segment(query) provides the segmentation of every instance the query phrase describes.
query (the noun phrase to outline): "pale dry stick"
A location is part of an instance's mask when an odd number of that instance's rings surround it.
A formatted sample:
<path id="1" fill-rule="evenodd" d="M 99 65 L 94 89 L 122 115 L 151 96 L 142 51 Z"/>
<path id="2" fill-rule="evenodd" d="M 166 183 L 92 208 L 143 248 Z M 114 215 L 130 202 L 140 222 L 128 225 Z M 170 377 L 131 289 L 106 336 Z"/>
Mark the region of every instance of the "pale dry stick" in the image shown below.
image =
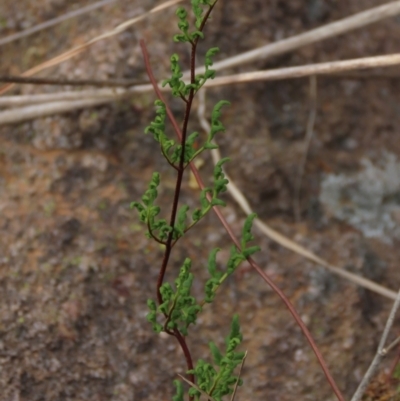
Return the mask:
<path id="1" fill-rule="evenodd" d="M 222 77 L 218 77 L 213 80 L 206 83 L 204 87 L 210 87 L 250 82 L 289 79 L 305 77 L 315 75 L 320 75 L 335 74 L 340 72 L 392 66 L 400 64 L 400 53 L 387 55 L 368 57 L 339 61 L 326 62 L 306 65 L 302 66 L 288 67 L 259 71 L 246 72 Z"/>
<path id="2" fill-rule="evenodd" d="M 125 88 L 137 85 L 147 84 L 147 82 L 133 79 L 74 79 L 52 78 L 23 77 L 19 76 L 8 75 L 6 76 L 0 76 L 0 83 L 10 83 L 25 84 L 42 85 L 65 86 L 83 86 L 106 87 L 118 87 Z M 390 71 L 388 72 L 369 72 L 337 73 L 329 74 L 331 78 L 344 79 L 352 79 L 361 80 L 370 79 L 387 80 L 398 79 L 400 78 L 400 74 L 395 72 Z"/>
<path id="3" fill-rule="evenodd" d="M 49 28 L 67 20 L 75 17 L 83 15 L 94 10 L 110 4 L 115 2 L 117 0 L 103 0 L 96 3 L 91 4 L 87 6 L 68 12 L 65 14 L 60 16 L 36 25 L 14 34 L 9 35 L 4 38 L 0 39 L 0 46 L 10 43 L 14 41 L 28 36 L 45 29 Z"/>
<path id="4" fill-rule="evenodd" d="M 285 68 L 263 71 L 250 72 L 226 77 L 216 78 L 212 81 L 208 81 L 204 87 L 211 87 L 229 84 L 251 82 L 255 80 L 275 80 L 304 77 L 312 75 L 329 74 L 334 74 L 340 71 L 348 71 L 358 69 L 363 69 L 396 65 L 400 64 L 400 54 L 393 54 L 391 55 L 370 57 L 358 59 L 332 62 Z M 72 111 L 72 110 L 85 107 L 85 100 L 90 104 L 95 100 L 102 104 L 136 93 L 143 93 L 151 90 L 151 84 L 134 86 L 129 89 L 107 89 L 61 92 L 56 93 L 18 96 L 6 96 L 0 97 L 0 107 L 40 103 L 49 103 L 65 99 L 72 100 L 79 100 L 80 102 L 73 105 L 68 105 L 66 101 L 64 112 Z M 9 123 L 16 123 L 51 114 L 44 104 L 36 114 L 29 110 L 29 114 L 25 113 L 25 108 L 16 109 L 12 116 L 9 115 L 9 111 L 0 112 L 0 126 Z M 168 91 L 167 87 L 161 90 Z M 52 109 L 51 105 L 47 106 Z"/>
<path id="5" fill-rule="evenodd" d="M 239 372 L 234 388 L 234 392 L 233 390 L 232 396 L 230 401 L 234 401 L 237 390 L 239 383 L 243 367 L 244 367 L 245 359 L 246 361 L 248 351 L 246 350 L 241 363 Z"/>
<path id="6" fill-rule="evenodd" d="M 400 1 L 396 1 L 361 12 L 354 15 L 295 36 L 290 38 L 269 44 L 257 49 L 252 50 L 229 58 L 214 64 L 214 69 L 220 70 L 252 61 L 259 58 L 266 59 L 287 52 L 294 50 L 303 46 L 336 36 L 381 20 L 390 17 L 400 14 Z M 81 47 L 74 48 L 23 73 L 22 76 L 30 76 L 45 69 L 58 64 L 74 56 L 92 43 L 89 42 Z M 125 22 L 121 24 L 113 30 L 93 40 L 112 36 L 112 32 L 123 26 L 127 27 L 139 21 L 149 14 L 171 6 L 178 3 L 183 0 L 171 0 L 158 6 L 144 15 Z M 12 88 L 13 84 L 9 84 L 0 89 L 0 95 Z M 196 69 L 196 73 L 204 71 L 204 66 Z M 184 76 L 188 77 L 191 72 L 187 71 Z"/>
<path id="7" fill-rule="evenodd" d="M 266 45 L 223 60 L 214 64 L 212 68 L 218 71 L 229 68 L 260 59 L 264 60 L 299 48 L 329 38 L 354 30 L 393 16 L 400 14 L 400 1 L 394 1 L 384 5 L 375 7 L 340 20 L 292 37 L 275 42 Z M 196 69 L 196 73 L 204 73 L 204 66 Z M 186 71 L 184 77 L 188 75 Z"/>
<path id="8" fill-rule="evenodd" d="M 0 107 L 6 107 L 4 106 L 14 107 L 24 105 L 38 105 L 55 102 L 64 101 L 64 102 L 71 101 L 80 100 L 107 99 L 111 101 L 115 100 L 125 95 L 126 91 L 120 88 L 110 89 L 107 88 L 96 91 L 95 94 L 92 90 L 78 91 L 72 91 L 58 92 L 50 94 L 34 94 L 21 96 L 17 95 L 11 96 L 0 97 Z M 131 88 L 131 92 L 142 92 L 142 86 Z M 150 88 L 150 85 L 146 85 L 144 89 L 148 92 Z"/>
<path id="9" fill-rule="evenodd" d="M 282 246 L 306 258 L 340 276 L 355 284 L 368 289 L 390 299 L 396 299 L 397 293 L 363 277 L 354 274 L 332 265 L 304 247 L 281 234 L 263 222 L 257 217 L 253 223 L 268 237 Z M 228 190 L 247 216 L 254 213 L 249 204 L 246 198 L 230 177 L 224 172 L 226 177 L 229 181 Z M 204 89 L 199 92 L 199 103 L 198 114 L 200 123 L 205 132 L 210 132 L 210 125 L 204 116 L 205 110 Z M 222 158 L 218 149 L 212 149 L 211 151 L 214 165 Z"/>
<path id="10" fill-rule="evenodd" d="M 315 75 L 310 76 L 309 107 L 310 107 L 306 130 L 306 136 L 304 142 L 304 147 L 299 169 L 297 180 L 295 184 L 294 201 L 294 212 L 296 221 L 300 221 L 301 216 L 300 203 L 300 199 L 302 182 L 309 149 L 313 134 L 317 111 L 317 80 Z"/>
<path id="11" fill-rule="evenodd" d="M 369 57 L 349 60 L 312 64 L 302 66 L 281 68 L 262 71 L 257 71 L 242 73 L 224 77 L 218 77 L 211 81 L 207 81 L 204 86 L 208 88 L 217 86 L 251 82 L 256 81 L 279 80 L 305 77 L 307 76 L 327 74 L 335 74 L 339 72 L 380 67 L 387 67 L 400 64 L 400 53 L 388 55 Z M 0 106 L 12 106 L 42 102 L 44 103 L 62 100 L 82 100 L 86 98 L 112 97 L 116 98 L 128 95 L 135 92 L 151 91 L 151 84 L 139 85 L 140 91 L 134 86 L 128 90 L 120 89 L 105 89 L 61 92 L 48 94 L 27 95 L 17 96 L 6 96 L 0 97 Z M 167 87 L 161 90 L 168 91 Z"/>
<path id="12" fill-rule="evenodd" d="M 192 387 L 194 388 L 198 391 L 207 398 L 205 399 L 207 400 L 212 401 L 216 401 L 204 391 L 201 389 L 194 383 L 187 379 L 183 376 L 179 374 L 177 374 L 180 378 Z"/>
<path id="13" fill-rule="evenodd" d="M 386 354 L 385 355 L 397 345 L 400 343 L 400 336 L 396 338 L 389 346 L 385 347 L 386 348 L 382 351 Z"/>
<path id="14" fill-rule="evenodd" d="M 90 97 L 85 99 L 79 100 L 80 99 L 74 92 L 70 92 L 72 95 L 68 101 L 59 100 L 55 100 L 51 102 L 42 103 L 31 105 L 21 108 L 10 109 L 0 112 L 0 125 L 10 124 L 14 123 L 28 121 L 40 117 L 50 116 L 56 114 L 69 112 L 74 110 L 97 106 L 107 103 L 111 101 L 115 101 L 115 97 L 112 93 L 99 97 Z M 147 84 L 142 86 L 137 86 L 134 88 L 136 93 L 148 92 Z M 31 95 L 34 96 L 45 96 L 43 95 Z"/>
<path id="15" fill-rule="evenodd" d="M 21 109 L 14 109 L 0 112 L 0 120 L 5 124 L 15 123 L 17 121 L 21 122 L 28 121 L 40 115 L 41 117 L 50 116 L 56 114 L 63 113 L 82 108 L 98 106 L 108 102 L 108 100 L 102 98 L 98 99 L 92 98 L 93 99 L 75 100 L 67 102 L 57 102 L 47 103 L 24 107 L 23 115 L 19 115 Z"/>
<path id="16" fill-rule="evenodd" d="M 351 401 L 359 401 L 364 393 L 366 389 L 377 369 L 379 364 L 383 358 L 387 353 L 387 351 L 384 347 L 390 330 L 393 324 L 396 313 L 399 308 L 400 304 L 400 290 L 398 292 L 387 321 L 374 358 L 369 367 L 360 384 L 352 398 Z"/>
<path id="17" fill-rule="evenodd" d="M 284 293 L 257 263 L 250 257 L 245 258 L 251 266 L 270 287 L 285 305 L 303 333 L 313 351 L 328 382 L 339 401 L 345 401 L 341 392 L 332 376 L 326 363 L 310 332 L 304 323 L 293 305 Z M 162 93 L 159 88 L 151 69 L 148 53 L 144 42 L 142 39 L 140 42 L 147 72 L 151 82 L 159 100 L 165 104 L 167 116 L 170 121 L 179 140 L 182 141 L 182 133 L 174 116 L 164 98 Z M 239 249 L 241 249 L 241 243 L 235 235 L 227 221 L 217 206 L 213 206 L 212 208 L 234 244 Z M 194 162 L 190 162 L 189 166 L 201 190 L 203 190 L 205 185 Z M 210 203 L 211 200 L 211 194 L 205 195 Z"/>
<path id="18" fill-rule="evenodd" d="M 84 86 L 107 87 L 131 87 L 135 85 L 140 85 L 147 82 L 137 80 L 123 79 L 106 79 L 102 80 L 90 79 L 67 79 L 47 78 L 25 77 L 6 75 L 8 76 L 0 76 L 0 82 L 5 83 L 15 83 L 30 84 L 39 85 L 70 86 Z"/>
<path id="19" fill-rule="evenodd" d="M 151 14 L 156 13 L 183 1 L 184 0 L 170 0 L 155 7 L 149 11 L 143 14 L 128 20 L 120 24 L 110 31 L 104 33 L 79 46 L 73 48 L 59 55 L 24 72 L 21 76 L 28 77 L 46 69 L 59 64 L 64 61 L 65 61 L 78 54 L 93 44 L 103 39 L 117 35 L 138 22 L 144 19 Z M 16 84 L 8 84 L 0 88 L 0 96 L 12 88 Z"/>

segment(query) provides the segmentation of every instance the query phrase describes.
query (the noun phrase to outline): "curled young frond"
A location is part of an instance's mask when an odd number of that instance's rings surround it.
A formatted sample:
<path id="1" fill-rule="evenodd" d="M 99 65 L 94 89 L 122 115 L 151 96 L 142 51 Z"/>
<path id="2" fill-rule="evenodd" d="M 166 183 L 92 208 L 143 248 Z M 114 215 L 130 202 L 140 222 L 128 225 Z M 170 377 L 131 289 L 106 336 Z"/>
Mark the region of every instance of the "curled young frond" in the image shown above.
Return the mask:
<path id="1" fill-rule="evenodd" d="M 260 247 L 259 246 L 255 246 L 247 247 L 247 243 L 253 240 L 255 238 L 254 237 L 251 232 L 253 221 L 257 218 L 257 214 L 255 213 L 251 213 L 253 214 L 248 215 L 245 221 L 242 232 L 242 238 L 241 242 L 242 250 L 241 250 L 243 254 L 246 258 L 259 251 Z"/>
<path id="2" fill-rule="evenodd" d="M 205 37 L 201 30 L 204 20 L 204 10 L 203 6 L 212 7 L 213 2 L 209 0 L 192 0 L 192 10 L 195 17 L 195 24 L 196 30 L 189 32 L 189 22 L 187 16 L 187 11 L 183 7 L 179 7 L 176 12 L 176 14 L 179 20 L 178 23 L 178 27 L 181 32 L 180 34 L 176 34 L 173 38 L 175 42 L 188 42 L 193 45 L 197 39 Z"/>
<path id="3" fill-rule="evenodd" d="M 177 54 L 173 54 L 170 58 L 172 77 L 163 81 L 162 84 L 163 87 L 168 84 L 171 89 L 172 95 L 175 97 L 179 97 L 186 96 L 188 92 L 185 83 L 181 79 L 183 75 L 179 63 L 179 57 Z"/>
<path id="4" fill-rule="evenodd" d="M 145 133 L 152 133 L 154 138 L 160 145 L 162 154 L 168 160 L 169 164 L 173 165 L 170 155 L 171 151 L 175 146 L 175 140 L 169 139 L 165 132 L 165 119 L 167 114 L 165 104 L 159 100 L 155 100 L 156 112 L 156 116 L 154 120 L 145 129 Z"/>
<path id="5" fill-rule="evenodd" d="M 209 141 L 211 141 L 218 132 L 224 132 L 225 128 L 222 123 L 220 119 L 221 115 L 221 108 L 225 105 L 230 105 L 230 102 L 229 102 L 225 100 L 221 100 L 214 106 L 211 117 L 211 130 L 209 134 Z"/>
<path id="6" fill-rule="evenodd" d="M 167 223 L 165 219 L 158 219 L 156 218 L 160 212 L 160 207 L 155 205 L 154 203 L 158 195 L 158 187 L 160 183 L 160 175 L 158 172 L 154 172 L 148 188 L 142 198 L 142 203 L 138 202 L 132 202 L 129 206 L 138 210 L 140 221 L 144 223 L 148 227 L 147 237 L 156 239 L 157 241 L 162 243 L 167 240 L 169 233 L 172 231 L 172 227 Z"/>

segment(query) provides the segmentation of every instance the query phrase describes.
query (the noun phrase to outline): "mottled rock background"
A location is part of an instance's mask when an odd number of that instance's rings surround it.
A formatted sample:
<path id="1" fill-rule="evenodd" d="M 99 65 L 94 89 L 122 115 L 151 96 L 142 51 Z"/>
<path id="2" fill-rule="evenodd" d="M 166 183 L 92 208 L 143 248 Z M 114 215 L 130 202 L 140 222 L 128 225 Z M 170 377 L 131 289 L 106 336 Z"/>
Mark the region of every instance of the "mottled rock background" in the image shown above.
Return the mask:
<path id="1" fill-rule="evenodd" d="M 146 320 L 146 300 L 153 296 L 162 250 L 144 237 L 144 229 L 128 205 L 141 197 L 155 168 L 162 173 L 160 204 L 168 206 L 173 194 L 174 176 L 162 158 L 152 138 L 142 133 L 153 115 L 154 95 L 149 93 L 103 106 L 0 128 L 0 399 L 6 401 L 72 400 L 117 401 L 172 399 L 172 380 L 186 368 L 180 350 L 173 340 L 153 334 Z M 319 201 L 321 182 L 327 174 L 358 174 L 363 157 L 378 165 L 386 150 L 400 157 L 400 86 L 398 78 L 385 78 L 386 69 L 379 78 L 323 77 L 318 79 L 318 115 L 302 186 L 302 222 L 294 222 L 293 191 L 301 158 L 308 110 L 309 79 L 230 86 L 208 91 L 208 110 L 219 99 L 227 99 L 233 104 L 222 113 L 227 132 L 218 138 L 223 155 L 232 157 L 228 172 L 249 198 L 251 205 L 268 224 L 332 262 L 396 290 L 400 286 L 398 238 L 389 243 L 376 238 L 365 238 L 359 230 L 333 216 Z M 305 339 L 279 298 L 252 271 L 227 281 L 213 306 L 207 307 L 188 341 L 196 357 L 208 358 L 208 341 L 222 342 L 229 330 L 230 317 L 235 311 L 240 314 L 248 356 L 243 373 L 245 384 L 237 396 L 241 400 L 331 400 L 335 399 Z M 255 258 L 290 298 L 313 334 L 333 374 L 347 398 L 353 393 L 376 349 L 391 302 L 336 277 L 283 248 L 254 231 L 262 250 Z M 330 0 L 284 0 L 256 1 L 221 0 L 206 31 L 206 38 L 200 47 L 199 60 L 208 46 L 220 46 L 218 60 L 313 28 L 385 2 L 381 0 L 336 1 Z M 101 41 L 79 56 L 47 71 L 41 76 L 79 78 L 133 78 L 145 81 L 146 76 L 138 42 L 141 37 L 146 40 L 157 78 L 168 77 L 170 53 L 179 51 L 185 63 L 189 53 L 171 41 L 176 25 L 173 8 L 154 15 L 112 39 Z M 154 6 L 157 1 L 121 0 L 113 5 L 0 48 L 0 74 L 17 74 Z M 239 67 L 243 71 L 398 52 L 399 16 L 276 58 Z M 178 269 L 184 257 L 192 257 L 199 280 L 193 288 L 200 298 L 208 253 L 215 245 L 224 249 L 220 260 L 226 259 L 230 240 L 211 214 L 175 248 L 170 269 Z M 0 36 L 6 36 L 90 2 L 60 0 L 0 1 Z M 225 214 L 238 235 L 245 216 L 227 195 Z M 41 93 L 61 90 L 57 87 L 17 86 L 13 94 Z M 184 181 L 183 198 L 194 208 L 199 194 Z M 202 176 L 210 177 L 211 159 L 206 158 Z M 179 115 L 183 106 L 174 100 L 172 109 Z M 393 362 L 395 351 L 382 366 L 382 371 Z M 201 130 L 195 116 L 190 129 Z M 392 337 L 400 327 L 398 319 Z"/>

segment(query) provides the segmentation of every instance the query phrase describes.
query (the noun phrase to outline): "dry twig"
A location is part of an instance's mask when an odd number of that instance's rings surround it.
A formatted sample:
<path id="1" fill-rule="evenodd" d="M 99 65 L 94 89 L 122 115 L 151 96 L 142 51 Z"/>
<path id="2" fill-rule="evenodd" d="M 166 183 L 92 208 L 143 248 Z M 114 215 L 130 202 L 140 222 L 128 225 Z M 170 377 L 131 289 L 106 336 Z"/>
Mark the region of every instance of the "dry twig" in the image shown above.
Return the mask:
<path id="1" fill-rule="evenodd" d="M 104 80 L 86 79 L 76 79 L 72 80 L 68 79 L 40 78 L 27 77 L 13 76 L 0 76 L 0 82 L 7 83 L 31 84 L 38 85 L 54 85 L 77 86 L 86 86 L 109 87 L 131 87 L 131 86 L 143 84 L 144 82 L 136 80 L 120 79 L 108 79 Z"/>
<path id="2" fill-rule="evenodd" d="M 207 400 L 212 401 L 216 401 L 214 399 L 205 392 L 199 388 L 196 384 L 187 379 L 183 376 L 179 374 L 178 375 L 179 377 L 188 384 L 192 387 L 196 389 L 198 391 L 207 398 L 205 399 Z"/>
<path id="3" fill-rule="evenodd" d="M 400 64 L 400 54 L 393 54 L 393 55 L 370 57 L 352 60 L 324 63 L 262 71 L 239 74 L 231 76 L 216 78 L 212 81 L 206 83 L 205 87 L 211 87 L 228 84 L 250 82 L 256 80 L 273 80 L 302 77 L 321 74 L 333 74 L 339 71 L 347 71 L 362 68 L 373 68 Z M 15 106 L 27 104 L 59 102 L 64 100 L 79 101 L 73 104 L 66 102 L 63 109 L 58 109 L 58 112 L 65 112 L 81 108 L 87 107 L 95 102 L 98 104 L 102 104 L 127 96 L 137 93 L 143 93 L 151 90 L 151 84 L 145 84 L 126 89 L 118 88 L 54 93 L 50 94 L 29 95 L 23 96 L 8 96 L 0 97 L 0 106 Z M 16 109 L 13 112 L 7 111 L 0 112 L 0 125 L 20 122 L 54 113 L 51 104 L 43 105 L 35 112 L 31 109 L 22 108 Z M 165 88 L 161 90 L 169 90 Z"/>
<path id="4" fill-rule="evenodd" d="M 241 375 L 242 370 L 244 366 L 245 361 L 247 356 L 247 350 L 246 350 L 240 366 L 240 368 L 236 383 L 235 382 L 234 390 L 232 394 L 231 400 L 229 401 L 234 401 L 237 390 L 239 383 Z"/>
<path id="5" fill-rule="evenodd" d="M 214 64 L 212 69 L 219 70 L 229 68 L 260 59 L 265 59 L 297 49 L 301 47 L 343 34 L 350 31 L 360 28 L 381 20 L 400 14 L 400 1 L 394 1 L 384 5 L 378 6 L 331 23 L 327 24 L 323 26 L 295 36 L 272 43 L 266 45 L 223 60 Z M 204 71 L 204 67 L 200 67 L 195 71 L 198 73 Z"/>
<path id="6" fill-rule="evenodd" d="M 215 78 L 213 81 L 210 81 L 204 86 L 209 87 L 250 82 L 289 79 L 297 78 L 315 75 L 336 74 L 340 72 L 392 66 L 400 64 L 400 53 L 395 54 L 361 58 L 348 60 L 311 64 L 302 66 L 290 67 L 260 71 L 247 72 L 233 75 Z"/>
<path id="7" fill-rule="evenodd" d="M 294 50 L 303 46 L 345 33 L 362 27 L 366 25 L 400 14 L 400 0 L 384 5 L 372 8 L 354 15 L 295 36 L 277 42 L 271 43 L 262 47 L 234 56 L 214 64 L 213 69 L 220 70 L 235 66 L 258 59 L 265 59 Z M 178 3 L 183 0 L 170 0 L 154 8 L 147 13 L 127 21 L 119 25 L 111 31 L 105 33 L 80 46 L 74 48 L 23 73 L 22 76 L 31 76 L 45 69 L 58 64 L 74 56 L 79 53 L 87 47 L 99 40 L 113 36 L 121 32 L 130 26 L 143 19 L 147 16 Z M 0 95 L 12 88 L 13 84 L 9 84 L 0 89 Z M 204 66 L 196 69 L 196 73 L 204 71 Z M 189 71 L 187 71 L 184 76 L 189 77 Z"/>
<path id="8" fill-rule="evenodd" d="M 298 78 L 315 75 L 328 74 L 336 74 L 339 72 L 380 67 L 386 67 L 400 64 L 400 54 L 387 55 L 347 60 L 305 65 L 296 67 L 289 67 L 274 69 L 263 71 L 256 71 L 215 78 L 213 81 L 208 81 L 204 86 L 208 88 L 223 85 L 266 80 L 277 80 Z M 152 89 L 150 84 L 135 86 L 128 90 L 104 89 L 67 92 L 62 92 L 46 94 L 0 97 L 0 106 L 11 106 L 41 102 L 50 102 L 63 100 L 107 97 L 111 97 L 116 98 L 134 93 L 149 91 Z M 168 91 L 167 87 L 161 90 Z"/>
<path id="9" fill-rule="evenodd" d="M 352 398 L 351 401 L 359 401 L 364 393 L 366 389 L 377 369 L 380 363 L 383 358 L 388 352 L 388 348 L 391 347 L 393 343 L 387 348 L 385 348 L 385 344 L 390 330 L 393 324 L 396 313 L 399 308 L 400 304 L 400 290 L 399 290 L 385 326 L 384 331 L 380 340 L 376 354 L 360 384 Z"/>

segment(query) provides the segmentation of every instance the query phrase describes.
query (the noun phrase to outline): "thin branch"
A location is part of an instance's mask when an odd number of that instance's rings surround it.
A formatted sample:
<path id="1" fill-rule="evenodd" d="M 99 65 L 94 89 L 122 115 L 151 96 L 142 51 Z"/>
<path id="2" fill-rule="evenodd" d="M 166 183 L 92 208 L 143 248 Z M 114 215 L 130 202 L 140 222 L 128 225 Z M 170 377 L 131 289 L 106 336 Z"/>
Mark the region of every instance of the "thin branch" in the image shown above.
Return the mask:
<path id="1" fill-rule="evenodd" d="M 240 379 L 242 370 L 244 366 L 245 361 L 247 356 L 247 350 L 246 350 L 241 363 L 240 367 L 239 372 L 236 383 L 235 382 L 234 390 L 232 394 L 231 400 L 229 401 L 234 401 L 234 399 L 236 394 Z"/>
<path id="2" fill-rule="evenodd" d="M 344 398 L 331 375 L 322 355 L 319 350 L 309 331 L 301 319 L 299 315 L 287 297 L 282 291 L 255 261 L 251 258 L 246 258 L 249 263 L 281 299 L 289 310 L 289 311 L 301 329 L 314 352 L 321 367 L 334 393 L 340 401 L 344 401 Z M 152 72 L 150 64 L 146 62 L 146 67 L 148 74 L 158 98 L 166 105 L 167 114 L 179 139 L 181 139 L 182 135 L 178 125 L 161 92 L 158 87 L 157 83 Z M 231 228 L 217 206 L 213 206 L 214 211 L 233 242 L 239 250 L 241 247 L 240 243 L 234 234 Z M 204 183 L 196 167 L 192 161 L 190 167 L 200 188 L 204 189 L 205 187 Z M 146 47 L 144 45 L 143 50 L 147 53 Z M 208 200 L 211 201 L 211 196 L 207 196 Z"/>
<path id="3" fill-rule="evenodd" d="M 179 374 L 178 375 L 179 377 L 188 384 L 192 387 L 196 389 L 198 391 L 203 395 L 205 396 L 207 400 L 211 401 L 215 401 L 212 397 L 202 390 L 195 384 L 189 380 L 187 379 L 183 376 Z"/>
<path id="4" fill-rule="evenodd" d="M 34 106 L 30 106 L 8 110 L 0 112 L 0 125 L 11 124 L 31 120 L 40 116 L 41 117 L 48 116 L 56 114 L 69 112 L 74 110 L 97 106 L 102 104 L 109 103 L 110 99 L 106 98 L 95 99 L 80 100 L 76 100 L 67 102 L 58 102 L 39 104 Z"/>
<path id="5" fill-rule="evenodd" d="M 393 324 L 396 313 L 399 308 L 400 304 L 400 289 L 393 305 L 385 326 L 382 336 L 380 340 L 376 354 L 360 384 L 352 398 L 351 401 L 359 401 L 364 393 L 366 389 L 377 369 L 383 357 L 387 354 L 387 350 L 385 350 L 385 346 L 389 332 Z"/>
<path id="6" fill-rule="evenodd" d="M 393 300 L 397 298 L 397 293 L 363 277 L 356 275 L 341 268 L 334 266 L 312 252 L 278 232 L 263 222 L 257 217 L 253 223 L 268 237 L 282 246 L 302 256 L 318 265 L 325 267 L 333 273 L 341 277 L 346 279 L 355 284 L 370 290 Z M 248 215 L 254 213 L 248 201 L 232 179 L 224 170 L 224 173 L 229 182 L 227 186 L 229 192 L 245 213 Z M 205 104 L 203 91 L 199 91 L 199 107 L 198 112 L 200 123 L 207 134 L 210 130 L 209 123 L 205 120 L 204 115 Z M 212 149 L 211 152 L 214 164 L 217 164 L 221 157 L 219 149 Z"/>
<path id="7" fill-rule="evenodd" d="M 382 351 L 385 355 L 397 345 L 400 343 L 400 336 L 398 336 L 389 346 L 385 347 Z"/>
<path id="8" fill-rule="evenodd" d="M 306 134 L 304 142 L 304 147 L 302 156 L 301 161 L 299 167 L 297 180 L 295 185 L 294 202 L 294 209 L 295 219 L 299 222 L 301 217 L 300 202 L 301 189 L 304 172 L 308 154 L 309 149 L 313 134 L 317 111 L 317 80 L 315 74 L 310 77 L 309 101 L 310 105 L 309 104 L 310 109 L 307 123 Z"/>
<path id="9" fill-rule="evenodd" d="M 83 101 L 96 99 L 97 100 L 105 100 L 111 102 L 123 97 L 127 94 L 126 90 L 119 88 L 113 89 L 86 90 L 82 91 L 67 91 L 54 93 L 26 95 L 20 96 L 17 95 L 0 97 L 0 107 L 10 106 L 11 107 L 26 105 L 43 104 L 61 101 L 63 102 L 79 100 Z M 130 90 L 130 94 L 148 92 L 150 89 L 151 85 L 139 85 L 141 86 L 136 86 Z"/>
<path id="10" fill-rule="evenodd" d="M 173 329 L 173 334 L 179 343 L 185 357 L 187 366 L 187 370 L 193 370 L 194 368 L 193 362 L 190 351 L 187 345 L 185 338 L 180 332 L 178 329 Z M 194 373 L 189 373 L 188 376 L 193 383 L 195 379 Z"/>
<path id="11" fill-rule="evenodd" d="M 115 2 L 117 0 L 103 0 L 96 3 L 77 9 L 55 18 L 42 23 L 36 25 L 32 27 L 8 36 L 4 38 L 0 39 L 0 46 L 4 45 L 13 41 L 17 40 L 53 26 L 72 18 L 83 15 L 87 13 L 96 9 Z"/>
<path id="12" fill-rule="evenodd" d="M 315 75 L 334 74 L 341 72 L 355 70 L 392 66 L 400 64 L 400 53 L 395 54 L 361 58 L 342 61 L 337 61 L 313 64 L 306 65 L 302 66 L 290 67 L 260 71 L 247 72 L 233 75 L 215 78 L 213 81 L 208 81 L 204 86 L 209 87 L 259 81 L 265 81 L 297 78 Z"/>
<path id="13" fill-rule="evenodd" d="M 214 63 L 212 68 L 218 71 L 247 63 L 256 60 L 262 59 L 264 60 L 302 47 L 317 42 L 349 32 L 390 17 L 400 14 L 400 1 L 394 1 L 384 5 L 375 7 L 331 23 L 304 33 L 263 46 L 226 59 L 222 61 Z M 195 73 L 202 73 L 205 68 L 200 66 Z"/>
<path id="14" fill-rule="evenodd" d="M 51 105 L 41 107 L 37 110 L 21 108 L 12 113 L 8 111 L 0 112 L 0 125 L 12 123 L 17 123 L 35 118 L 62 112 L 66 112 L 81 108 L 87 107 L 85 102 L 91 105 L 94 100 L 101 104 L 107 103 L 134 94 L 147 92 L 153 89 L 150 84 L 145 84 L 132 87 L 128 90 L 119 88 L 94 90 L 61 92 L 57 93 L 20 96 L 14 96 L 0 97 L 0 106 L 14 106 L 37 103 L 48 103 L 66 100 L 80 100 L 78 102 L 69 106 L 66 104 L 54 111 Z M 400 64 L 400 54 L 393 54 L 384 56 L 370 57 L 350 60 L 325 63 L 313 64 L 302 66 L 252 72 L 217 78 L 212 81 L 208 81 L 204 86 L 209 87 L 262 80 L 275 80 L 305 77 L 305 76 L 325 74 L 335 74 L 339 71 L 348 71 L 361 68 L 369 68 L 382 67 Z M 163 88 L 162 91 L 168 91 L 168 88 Z"/>
<path id="15" fill-rule="evenodd" d="M 301 47 L 360 28 L 366 25 L 400 14 L 400 1 L 395 1 L 384 5 L 380 6 L 358 13 L 354 15 L 295 36 L 237 55 L 214 64 L 213 69 L 220 70 L 252 61 L 258 59 L 264 59 L 294 50 Z M 67 60 L 79 53 L 92 44 L 101 39 L 110 37 L 122 31 L 153 13 L 154 13 L 178 3 L 183 0 L 171 0 L 154 8 L 147 13 L 138 17 L 129 20 L 119 25 L 111 31 L 105 33 L 95 38 L 83 45 L 71 49 L 54 58 L 47 61 L 23 73 L 22 76 L 31 76 L 43 70 Z M 12 88 L 13 84 L 9 84 L 0 89 L 0 95 Z M 196 69 L 196 74 L 201 73 L 205 70 L 204 66 Z M 190 73 L 188 70 L 184 76 L 189 77 Z"/>
<path id="16" fill-rule="evenodd" d="M 67 79 L 39 78 L 28 77 L 12 76 L 0 76 L 0 82 L 7 83 L 31 84 L 38 85 L 57 85 L 80 86 L 110 87 L 130 87 L 132 86 L 146 84 L 147 82 L 135 80 L 121 79 L 96 80 L 94 79 L 81 79 L 71 80 Z"/>
<path id="17" fill-rule="evenodd" d="M 124 31 L 141 20 L 154 13 L 161 11 L 178 3 L 184 0 L 169 0 L 155 7 L 149 11 L 143 14 L 123 22 L 110 31 L 108 31 L 102 34 L 79 46 L 73 48 L 53 58 L 30 69 L 24 72 L 21 76 L 28 77 L 34 75 L 39 72 L 56 65 L 60 64 L 60 63 L 69 59 L 78 54 L 100 40 L 112 37 Z M 0 89 L 0 95 L 3 94 L 12 88 L 15 84 L 8 84 L 1 88 Z"/>

